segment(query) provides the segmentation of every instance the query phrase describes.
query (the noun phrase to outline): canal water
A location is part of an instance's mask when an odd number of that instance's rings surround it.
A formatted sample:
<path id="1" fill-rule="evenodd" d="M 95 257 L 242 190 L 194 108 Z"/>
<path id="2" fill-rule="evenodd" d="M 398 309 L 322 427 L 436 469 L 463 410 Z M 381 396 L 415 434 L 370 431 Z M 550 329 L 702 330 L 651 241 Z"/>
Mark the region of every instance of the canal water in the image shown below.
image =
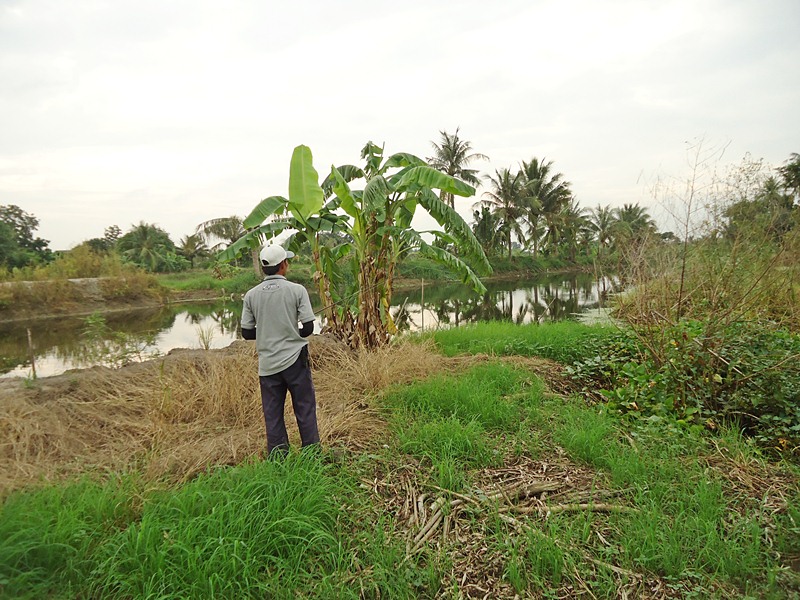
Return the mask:
<path id="1" fill-rule="evenodd" d="M 194 303 L 76 318 L 61 317 L 0 324 L 0 377 L 31 377 L 32 373 L 28 335 L 29 330 L 37 377 L 61 374 L 71 369 L 100 365 L 114 366 L 155 357 L 177 348 L 222 348 L 239 338 L 241 302 L 228 300 L 209 303 Z M 478 295 L 459 284 L 420 281 L 416 288 L 395 291 L 391 310 L 395 323 L 401 331 L 417 331 L 451 327 L 478 321 L 495 320 L 511 321 L 519 324 L 570 319 L 591 321 L 606 318 L 604 303 L 613 286 L 613 281 L 583 275 L 551 275 L 525 281 L 489 282 L 486 294 Z"/>

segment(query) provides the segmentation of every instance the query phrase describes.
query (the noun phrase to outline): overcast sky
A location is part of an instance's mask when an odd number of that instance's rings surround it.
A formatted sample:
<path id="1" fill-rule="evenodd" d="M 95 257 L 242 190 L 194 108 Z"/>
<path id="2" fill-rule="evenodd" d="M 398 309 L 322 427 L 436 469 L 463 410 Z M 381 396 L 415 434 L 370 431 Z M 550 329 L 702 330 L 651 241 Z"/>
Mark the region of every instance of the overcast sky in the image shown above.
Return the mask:
<path id="1" fill-rule="evenodd" d="M 702 137 L 707 145 L 727 146 L 723 160 L 737 163 L 747 152 L 776 166 L 800 149 L 800 11 L 799 0 L 635 0 L 361 1 L 51 0 L 0 0 L 0 204 L 17 204 L 40 219 L 39 233 L 55 249 L 67 249 L 115 224 L 125 230 L 142 220 L 166 228 L 176 242 L 205 220 L 234 214 L 244 216 L 264 196 L 287 194 L 289 158 L 296 144 L 309 145 L 322 178 L 333 164 L 360 163 L 359 152 L 367 140 L 385 145 L 388 153 L 403 151 L 429 158 L 440 130 L 456 130 L 491 161 L 475 164 L 482 174 L 544 156 L 569 180 L 581 206 L 638 202 L 657 211 L 650 187 L 656 176 L 685 176 L 687 143 Z M 458 204 L 459 211 L 468 219 L 476 197 Z"/>

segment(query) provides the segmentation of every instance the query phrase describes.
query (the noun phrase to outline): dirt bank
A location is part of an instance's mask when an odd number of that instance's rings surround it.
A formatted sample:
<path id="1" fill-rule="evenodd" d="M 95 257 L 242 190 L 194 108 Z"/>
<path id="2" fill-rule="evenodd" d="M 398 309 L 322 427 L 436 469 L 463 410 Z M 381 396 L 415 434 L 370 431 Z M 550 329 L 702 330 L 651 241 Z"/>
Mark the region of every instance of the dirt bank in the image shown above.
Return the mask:
<path id="1" fill-rule="evenodd" d="M 69 316 L 76 317 L 87 316 L 96 312 L 109 313 L 156 307 L 171 303 L 215 300 L 221 296 L 218 290 L 175 291 L 166 289 L 149 276 L 135 277 L 66 279 L 31 282 L 12 282 L 0 283 L 0 322 L 26 321 L 36 319 Z"/>

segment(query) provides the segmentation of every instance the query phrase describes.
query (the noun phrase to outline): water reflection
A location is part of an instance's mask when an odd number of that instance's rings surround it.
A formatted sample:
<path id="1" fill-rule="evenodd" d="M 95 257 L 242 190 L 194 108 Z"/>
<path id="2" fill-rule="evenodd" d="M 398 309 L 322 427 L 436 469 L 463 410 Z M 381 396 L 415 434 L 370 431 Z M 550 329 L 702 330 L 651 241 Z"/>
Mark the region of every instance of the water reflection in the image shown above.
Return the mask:
<path id="1" fill-rule="evenodd" d="M 30 329 L 38 377 L 62 373 L 70 369 L 102 364 L 117 366 L 127 361 L 140 360 L 157 356 L 177 347 L 196 348 L 203 347 L 216 348 L 228 346 L 238 336 L 241 305 L 237 302 L 219 302 L 211 304 L 187 304 L 103 314 L 103 328 L 87 326 L 87 318 L 59 318 L 36 320 L 26 323 L 0 323 L 0 377 L 30 376 L 32 372 L 27 341 L 27 330 Z"/>
<path id="2" fill-rule="evenodd" d="M 115 365 L 126 360 L 135 360 L 163 354 L 174 348 L 220 348 L 228 345 L 240 335 L 241 301 L 221 301 L 213 303 L 188 304 L 104 314 L 105 334 L 88 336 L 86 318 L 64 318 L 37 320 L 26 323 L 0 323 L 0 377 L 31 376 L 26 329 L 31 330 L 38 376 L 56 375 L 70 369 L 105 363 Z M 392 316 L 399 331 L 416 331 L 457 326 L 474 321 L 501 320 L 520 324 L 578 318 L 578 314 L 602 307 L 608 294 L 614 289 L 614 282 L 607 279 L 596 280 L 590 275 L 542 277 L 529 281 L 490 282 L 484 294 L 478 295 L 459 284 L 445 285 L 435 283 L 397 292 L 393 301 Z M 312 295 L 312 303 L 319 304 Z"/>
<path id="3" fill-rule="evenodd" d="M 608 278 L 596 279 L 589 273 L 569 276 L 557 275 L 526 281 L 491 282 L 484 294 L 478 295 L 460 285 L 429 285 L 413 290 L 396 293 L 395 303 L 399 306 L 391 313 L 399 330 L 415 330 L 455 326 L 463 323 L 492 320 L 510 321 L 518 324 L 575 319 L 588 310 L 602 308 L 616 283 Z"/>

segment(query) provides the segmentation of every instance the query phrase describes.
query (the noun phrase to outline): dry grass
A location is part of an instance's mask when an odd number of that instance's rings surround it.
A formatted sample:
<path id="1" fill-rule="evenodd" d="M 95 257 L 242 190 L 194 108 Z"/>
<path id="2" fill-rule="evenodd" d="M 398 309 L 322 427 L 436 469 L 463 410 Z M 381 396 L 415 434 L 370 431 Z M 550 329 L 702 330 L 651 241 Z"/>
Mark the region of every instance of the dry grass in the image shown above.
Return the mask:
<path id="1" fill-rule="evenodd" d="M 251 343 L 237 342 L 223 350 L 181 350 L 156 360 L 119 369 L 96 368 L 41 380 L 28 389 L 19 380 L 5 383 L 0 394 L 0 489 L 8 491 L 43 480 L 55 480 L 85 472 L 140 470 L 148 478 L 182 481 L 214 465 L 235 464 L 264 450 L 266 443 L 257 377 L 255 348 Z M 394 344 L 374 353 L 353 353 L 322 336 L 313 337 L 311 347 L 322 444 L 359 448 L 368 445 L 385 426 L 370 399 L 388 386 L 424 377 L 453 364 L 424 344 Z M 290 404 L 287 400 L 287 417 L 292 443 L 299 443 Z"/>

